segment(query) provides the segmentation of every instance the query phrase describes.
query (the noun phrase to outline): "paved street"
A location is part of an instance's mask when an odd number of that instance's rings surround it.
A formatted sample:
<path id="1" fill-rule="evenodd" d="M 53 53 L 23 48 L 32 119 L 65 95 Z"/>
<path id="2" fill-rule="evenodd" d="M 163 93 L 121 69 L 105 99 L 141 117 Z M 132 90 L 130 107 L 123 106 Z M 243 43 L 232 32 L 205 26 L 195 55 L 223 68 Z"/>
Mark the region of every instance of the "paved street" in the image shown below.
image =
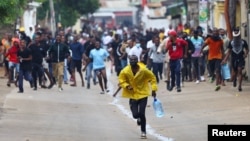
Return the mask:
<path id="1" fill-rule="evenodd" d="M 95 141 L 99 140 L 108 141 L 133 141 L 140 140 L 140 130 L 135 121 L 131 116 L 128 106 L 128 100 L 120 97 L 120 93 L 115 99 L 111 96 L 113 92 L 117 87 L 117 77 L 113 74 L 109 76 L 109 83 L 110 93 L 103 95 L 99 94 L 100 90 L 99 85 L 93 86 L 88 90 L 79 86 L 75 87 L 71 87 L 65 84 L 63 92 L 58 92 L 55 86 L 52 90 L 44 89 L 38 89 L 38 91 L 34 91 L 28 87 L 28 82 L 25 83 L 25 94 L 17 94 L 17 89 L 12 86 L 12 90 L 4 85 L 5 81 L 1 78 L 1 89 L 9 89 L 10 92 L 4 91 L 7 95 L 3 102 L 4 104 L 0 114 L 0 141 Z M 185 141 L 203 141 L 207 140 L 207 124 L 250 124 L 250 106 L 250 83 L 244 83 L 243 88 L 243 92 L 240 93 L 229 83 L 218 92 L 214 91 L 214 84 L 204 82 L 197 84 L 190 82 L 185 83 L 181 93 L 177 93 L 175 90 L 171 92 L 166 91 L 164 83 L 160 82 L 159 86 L 158 97 L 163 103 L 164 108 L 166 115 L 162 118 L 158 118 L 154 116 L 152 105 L 153 98 L 149 98 L 148 105 L 146 113 L 147 117 L 147 123 L 148 141 Z M 1 91 L 1 97 L 3 97 L 3 91 Z"/>

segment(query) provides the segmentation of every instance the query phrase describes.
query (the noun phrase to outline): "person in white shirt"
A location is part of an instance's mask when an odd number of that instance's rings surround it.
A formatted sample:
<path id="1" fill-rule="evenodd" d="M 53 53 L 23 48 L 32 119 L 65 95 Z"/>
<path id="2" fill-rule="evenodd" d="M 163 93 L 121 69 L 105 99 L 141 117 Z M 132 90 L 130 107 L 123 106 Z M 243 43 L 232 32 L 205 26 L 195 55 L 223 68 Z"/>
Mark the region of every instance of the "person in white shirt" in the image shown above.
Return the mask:
<path id="1" fill-rule="evenodd" d="M 109 32 L 104 32 L 103 43 L 103 47 L 106 51 L 108 47 L 108 44 L 112 42 L 113 38 L 112 39 L 113 33 L 111 32 L 107 33 Z"/>
<path id="2" fill-rule="evenodd" d="M 168 33 L 166 37 L 163 41 L 162 41 L 157 49 L 157 53 L 161 53 L 162 52 L 166 54 L 164 54 L 165 56 L 165 61 L 163 65 L 163 72 L 165 80 L 164 82 L 166 82 L 166 88 L 169 89 L 170 87 L 170 67 L 169 63 L 170 59 L 169 54 L 170 53 L 166 52 L 166 47 L 169 40 Z"/>
<path id="3" fill-rule="evenodd" d="M 161 80 L 162 79 L 163 65 L 165 58 L 165 56 L 163 52 L 157 52 L 158 49 L 160 44 L 160 40 L 159 36 L 154 36 L 153 38 L 154 46 L 150 49 L 149 53 L 152 54 L 152 64 L 153 72 L 156 78 L 158 84 L 159 82 L 159 75 Z"/>
<path id="4" fill-rule="evenodd" d="M 141 55 L 143 50 L 142 49 L 139 43 L 135 43 L 135 44 L 130 50 L 128 55 L 130 56 L 135 55 L 138 57 L 138 62 L 142 61 L 141 60 Z"/>

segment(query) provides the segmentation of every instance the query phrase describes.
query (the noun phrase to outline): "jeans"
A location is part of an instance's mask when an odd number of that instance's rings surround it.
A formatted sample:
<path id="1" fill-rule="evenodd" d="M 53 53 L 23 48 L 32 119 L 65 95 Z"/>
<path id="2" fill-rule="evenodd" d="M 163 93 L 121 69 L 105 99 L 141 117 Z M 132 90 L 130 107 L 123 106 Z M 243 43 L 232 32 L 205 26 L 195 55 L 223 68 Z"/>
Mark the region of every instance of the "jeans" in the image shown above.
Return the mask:
<path id="1" fill-rule="evenodd" d="M 44 74 L 43 68 L 41 63 L 41 65 L 39 64 L 33 63 L 32 66 L 32 74 L 34 86 L 34 88 L 37 88 L 37 76 L 39 79 L 39 84 L 43 83 L 42 82 L 42 78 Z"/>
<path id="2" fill-rule="evenodd" d="M 52 63 L 48 63 L 48 65 L 49 69 L 48 69 L 51 77 L 55 77 L 53 76 L 53 72 Z"/>
<path id="3" fill-rule="evenodd" d="M 158 84 L 159 82 L 159 74 L 162 79 L 163 67 L 163 63 L 155 63 L 153 62 L 152 64 L 153 72 L 156 78 Z"/>
<path id="4" fill-rule="evenodd" d="M 93 67 L 93 63 L 91 63 L 93 62 L 89 63 L 86 69 L 86 70 L 87 84 L 90 84 L 90 80 L 92 75 Z M 93 79 L 96 83 L 96 73 L 94 73 Z"/>
<path id="5" fill-rule="evenodd" d="M 19 72 L 19 80 L 18 81 L 19 91 L 22 92 L 24 91 L 23 86 L 23 79 L 24 79 L 30 82 L 30 84 L 32 84 L 32 80 L 31 71 L 25 70 L 20 69 Z"/>
<path id="6" fill-rule="evenodd" d="M 201 73 L 200 70 L 201 66 L 200 68 L 201 64 L 200 66 L 201 61 L 200 63 L 201 59 L 200 57 L 193 57 L 192 60 L 192 65 L 194 69 L 194 73 L 196 78 L 196 80 L 200 80 Z"/>
<path id="7" fill-rule="evenodd" d="M 67 67 L 68 67 L 67 64 L 67 59 L 64 59 L 64 73 L 63 71 L 64 75 L 63 79 L 64 77 L 64 82 L 67 82 L 68 80 Z"/>
<path id="8" fill-rule="evenodd" d="M 146 119 L 145 112 L 148 98 L 147 100 L 147 97 L 137 100 L 131 99 L 129 101 L 130 108 L 133 116 L 133 118 L 137 119 L 140 118 L 141 122 L 141 130 L 142 132 L 146 132 Z"/>
<path id="9" fill-rule="evenodd" d="M 127 59 L 122 59 L 120 60 L 121 64 L 121 67 L 122 69 L 127 66 Z"/>
<path id="10" fill-rule="evenodd" d="M 181 60 L 179 59 L 177 60 L 170 60 L 170 64 L 171 80 L 171 87 L 174 87 L 176 83 L 177 87 L 180 87 L 181 77 L 181 62 L 180 62 Z"/>

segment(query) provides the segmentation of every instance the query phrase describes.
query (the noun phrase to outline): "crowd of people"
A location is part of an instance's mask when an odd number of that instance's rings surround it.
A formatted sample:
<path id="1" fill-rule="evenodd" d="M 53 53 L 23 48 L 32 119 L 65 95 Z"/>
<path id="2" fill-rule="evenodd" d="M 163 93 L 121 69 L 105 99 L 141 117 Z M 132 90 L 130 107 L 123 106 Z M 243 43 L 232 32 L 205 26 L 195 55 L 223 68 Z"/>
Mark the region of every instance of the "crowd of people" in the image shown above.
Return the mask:
<path id="1" fill-rule="evenodd" d="M 122 95 L 130 99 L 129 101 L 134 118 L 138 119 L 137 123 L 141 126 L 142 133 L 142 137 L 146 137 L 146 124 L 145 111 L 147 99 L 150 94 L 147 83 L 151 83 L 152 89 L 152 96 L 156 97 L 157 84 L 161 82 L 166 83 L 166 89 L 171 92 L 175 88 L 178 93 L 182 91 L 181 86 L 186 82 L 194 82 L 198 84 L 208 78 L 211 83 L 215 82 L 215 91 L 218 91 L 227 82 L 233 82 L 233 86 L 238 88 L 238 91 L 242 91 L 242 72 L 245 66 L 245 59 L 249 53 L 247 41 L 241 39 L 240 28 L 234 28 L 233 33 L 233 38 L 231 41 L 226 35 L 226 30 L 214 28 L 204 37 L 203 30 L 199 27 L 192 29 L 186 24 L 182 27 L 172 28 L 171 24 L 168 30 L 162 29 L 148 29 L 145 34 L 138 31 L 121 29 L 105 30 L 98 32 L 94 30 L 90 32 L 73 33 L 71 30 L 67 31 L 61 29 L 57 31 L 55 37 L 52 37 L 52 33 L 46 28 L 36 27 L 33 36 L 27 36 L 22 27 L 15 35 L 6 33 L 2 39 L 1 44 L 1 53 L 4 58 L 5 75 L 8 79 L 7 84 L 9 88 L 13 82 L 19 89 L 18 93 L 24 93 L 23 80 L 27 80 L 33 90 L 37 90 L 38 86 L 50 89 L 57 85 L 59 92 L 63 91 L 63 84 L 67 84 L 71 81 L 70 87 L 77 87 L 77 71 L 81 81 L 81 86 L 90 89 L 92 79 L 94 85 L 99 84 L 100 88 L 100 94 L 108 93 L 106 64 L 109 63 L 111 70 L 111 74 L 115 72 L 119 81 L 118 88 L 114 94 L 115 97 L 121 89 L 123 90 Z M 222 77 L 221 69 L 224 64 L 228 65 L 231 72 L 231 79 Z"/>

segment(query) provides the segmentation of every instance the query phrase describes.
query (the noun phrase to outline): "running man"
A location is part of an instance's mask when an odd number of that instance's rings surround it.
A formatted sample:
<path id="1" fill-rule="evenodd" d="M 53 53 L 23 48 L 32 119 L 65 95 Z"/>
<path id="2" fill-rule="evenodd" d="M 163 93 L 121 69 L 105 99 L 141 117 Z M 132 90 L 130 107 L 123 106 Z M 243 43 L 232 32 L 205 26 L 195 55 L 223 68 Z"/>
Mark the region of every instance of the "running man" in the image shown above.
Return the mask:
<path id="1" fill-rule="evenodd" d="M 151 93 L 153 97 L 156 97 L 157 85 L 157 83 L 155 75 L 148 69 L 144 66 L 142 64 L 144 63 L 138 63 L 138 58 L 136 55 L 132 55 L 129 57 L 130 65 L 128 65 L 123 69 L 119 75 L 119 86 L 122 87 L 122 96 L 125 98 L 129 98 L 129 102 L 131 113 L 132 111 L 133 118 L 137 119 L 137 123 L 141 128 L 141 138 L 146 138 L 146 119 L 145 112 L 147 104 L 148 98 L 150 94 Z M 149 83 L 151 84 L 151 88 L 149 87 Z"/>
<path id="2" fill-rule="evenodd" d="M 241 39 L 240 32 L 239 28 L 235 28 L 233 31 L 233 37 L 232 42 L 231 40 L 228 47 L 228 51 L 225 57 L 222 62 L 222 64 L 225 64 L 227 61 L 230 55 L 231 55 L 231 64 L 233 72 L 232 74 L 233 86 L 236 87 L 237 85 L 237 76 L 238 78 L 238 83 L 239 83 L 238 87 L 238 91 L 242 91 L 242 70 L 244 69 L 245 65 L 245 60 L 249 52 L 249 48 L 247 42 L 243 39 Z"/>
<path id="3" fill-rule="evenodd" d="M 95 47 L 97 48 L 91 50 L 90 53 L 89 59 L 93 60 L 93 69 L 96 74 L 98 78 L 99 84 L 100 85 L 102 92 L 101 90 L 100 94 L 104 94 L 106 92 L 104 91 L 109 92 L 109 90 L 107 88 L 107 78 L 105 64 L 105 58 L 106 60 L 108 56 L 109 58 L 109 54 L 105 49 L 101 48 L 100 41 L 97 40 L 95 43 Z M 104 81 L 104 85 L 103 87 L 103 83 Z"/>

